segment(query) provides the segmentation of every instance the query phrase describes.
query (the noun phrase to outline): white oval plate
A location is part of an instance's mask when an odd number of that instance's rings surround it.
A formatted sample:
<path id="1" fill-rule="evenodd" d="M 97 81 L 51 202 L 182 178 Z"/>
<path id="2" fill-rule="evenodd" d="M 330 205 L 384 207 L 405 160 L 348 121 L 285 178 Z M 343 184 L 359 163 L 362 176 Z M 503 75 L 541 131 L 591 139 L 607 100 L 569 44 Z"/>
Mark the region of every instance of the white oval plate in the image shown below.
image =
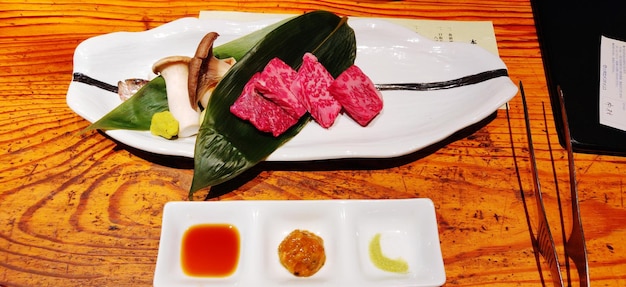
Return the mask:
<path id="1" fill-rule="evenodd" d="M 405 155 L 440 141 L 458 131 L 487 117 L 513 97 L 517 92 L 517 86 L 507 77 L 500 77 L 476 84 L 445 90 L 421 92 L 409 91 L 384 91 L 384 109 L 367 127 L 361 127 L 345 115 L 339 117 L 334 126 L 326 130 L 312 121 L 299 134 L 268 157 L 267 161 L 294 161 L 345 158 L 384 158 Z M 507 68 L 501 59 L 476 45 L 461 43 L 437 42 L 427 39 L 404 27 L 382 20 L 363 18 L 351 18 L 348 24 L 355 30 L 357 42 L 357 53 L 356 64 L 376 83 L 436 82 L 455 79 L 485 71 Z M 114 85 L 120 80 L 131 78 L 152 78 L 151 67 L 156 60 L 169 55 L 193 55 L 199 41 L 207 32 L 215 31 L 220 34 L 216 46 L 282 19 L 273 19 L 245 22 L 183 18 L 144 32 L 117 32 L 87 39 L 76 48 L 74 59 L 74 71 Z M 116 94 L 78 82 L 71 82 L 68 90 L 67 99 L 68 106 L 80 116 L 91 122 L 97 120 L 121 103 Z M 195 137 L 173 140 L 168 140 L 154 136 L 147 132 L 124 130 L 105 131 L 111 137 L 129 146 L 157 154 L 180 156 L 193 158 Z"/>
<path id="2" fill-rule="evenodd" d="M 200 286 L 358 286 L 396 287 L 407 286 L 442 286 L 446 280 L 444 265 L 439 240 L 435 209 L 431 199 L 421 198 L 417 199 L 374 200 L 309 200 L 287 201 L 224 201 L 202 202 L 170 202 L 165 205 L 158 255 L 153 283 L 155 287 Z M 181 251 L 183 235 L 188 228 L 199 224 L 232 224 L 238 229 L 240 236 L 240 256 L 237 268 L 231 276 L 223 278 L 194 277 L 186 275 L 181 266 Z M 304 229 L 319 235 L 324 241 L 326 260 L 324 266 L 313 276 L 304 278 L 292 276 L 280 263 L 277 250 L 281 241 L 294 229 Z M 409 264 L 409 272 L 405 274 L 389 273 L 376 268 L 369 258 L 369 243 L 376 233 L 381 233 L 381 248 L 385 256 L 392 258 L 402 257 Z"/>

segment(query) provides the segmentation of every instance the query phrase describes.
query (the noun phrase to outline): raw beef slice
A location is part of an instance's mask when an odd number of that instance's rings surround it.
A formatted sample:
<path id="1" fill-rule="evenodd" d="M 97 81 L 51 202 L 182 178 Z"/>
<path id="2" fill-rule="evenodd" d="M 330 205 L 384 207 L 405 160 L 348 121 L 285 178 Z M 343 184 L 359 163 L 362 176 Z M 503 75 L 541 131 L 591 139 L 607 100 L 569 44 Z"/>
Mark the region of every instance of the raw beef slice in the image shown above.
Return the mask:
<path id="1" fill-rule="evenodd" d="M 230 108 L 231 113 L 244 120 L 248 120 L 260 131 L 272 133 L 273 136 L 278 136 L 297 123 L 298 119 L 294 118 L 282 108 L 262 96 L 256 91 L 255 86 L 257 81 L 261 73 L 256 73 L 245 86 L 241 95 Z"/>
<path id="2" fill-rule="evenodd" d="M 303 104 L 299 100 L 290 90 L 290 86 L 296 77 L 297 72 L 284 62 L 278 58 L 274 58 L 267 64 L 258 79 L 255 87 L 264 97 L 275 103 L 289 113 L 293 118 L 301 118 L 307 111 Z"/>
<path id="3" fill-rule="evenodd" d="M 374 84 L 369 77 L 362 72 L 357 66 L 353 65 L 347 69 L 341 74 L 336 79 L 329 88 L 330 93 L 341 105 L 349 116 L 362 126 L 366 126 L 374 117 L 379 114 L 383 106 L 382 94 L 375 88 Z"/>
<path id="4" fill-rule="evenodd" d="M 341 106 L 337 100 L 330 95 L 328 88 L 334 79 L 321 63 L 318 62 L 316 57 L 310 53 L 306 53 L 303 57 L 303 62 L 297 73 L 297 75 L 291 86 L 291 90 L 300 100 L 311 115 L 322 127 L 327 128 L 333 125 L 336 118 L 341 110 Z"/>

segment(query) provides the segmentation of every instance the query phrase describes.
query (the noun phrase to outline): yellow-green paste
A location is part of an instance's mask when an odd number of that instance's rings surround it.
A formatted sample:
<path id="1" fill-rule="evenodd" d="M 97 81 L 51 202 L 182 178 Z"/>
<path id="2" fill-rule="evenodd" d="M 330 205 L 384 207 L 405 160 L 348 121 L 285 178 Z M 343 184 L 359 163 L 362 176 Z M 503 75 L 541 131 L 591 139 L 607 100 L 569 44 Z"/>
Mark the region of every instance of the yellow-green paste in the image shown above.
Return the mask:
<path id="1" fill-rule="evenodd" d="M 178 135 L 179 127 L 179 123 L 169 111 L 159 112 L 154 114 L 151 120 L 150 131 L 153 135 L 163 137 L 167 139 L 171 139 Z"/>
<path id="2" fill-rule="evenodd" d="M 396 259 L 392 259 L 385 256 L 382 252 L 380 241 L 381 234 L 379 233 L 374 236 L 370 242 L 369 247 L 369 251 L 370 259 L 375 266 L 380 269 L 388 272 L 399 273 L 407 273 L 409 268 L 408 263 L 404 259 L 400 258 Z"/>

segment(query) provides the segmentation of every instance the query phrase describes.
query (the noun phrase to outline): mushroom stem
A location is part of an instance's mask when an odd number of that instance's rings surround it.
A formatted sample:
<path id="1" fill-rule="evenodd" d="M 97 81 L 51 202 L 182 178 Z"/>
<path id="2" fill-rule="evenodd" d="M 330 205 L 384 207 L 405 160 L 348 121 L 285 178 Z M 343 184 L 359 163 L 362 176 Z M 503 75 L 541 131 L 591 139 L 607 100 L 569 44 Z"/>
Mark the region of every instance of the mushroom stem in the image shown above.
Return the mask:
<path id="1" fill-rule="evenodd" d="M 165 81 L 169 110 L 179 123 L 179 130 L 178 137 L 188 137 L 197 134 L 200 126 L 199 121 L 200 114 L 198 110 L 191 107 L 189 102 L 188 81 L 189 70 L 188 65 L 191 57 L 181 56 L 172 56 L 161 59 L 153 65 L 153 72 L 162 76 Z"/>

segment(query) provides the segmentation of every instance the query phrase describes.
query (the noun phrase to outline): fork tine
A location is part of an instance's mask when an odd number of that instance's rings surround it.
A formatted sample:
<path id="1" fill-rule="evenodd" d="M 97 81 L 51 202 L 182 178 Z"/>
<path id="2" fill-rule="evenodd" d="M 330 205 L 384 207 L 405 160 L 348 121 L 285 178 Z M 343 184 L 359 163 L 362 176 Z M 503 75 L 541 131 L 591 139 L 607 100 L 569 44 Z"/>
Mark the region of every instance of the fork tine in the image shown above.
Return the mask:
<path id="1" fill-rule="evenodd" d="M 547 264 L 550 268 L 550 270 L 553 281 L 554 286 L 560 287 L 564 286 L 563 280 L 557 255 L 556 250 L 549 227 L 545 220 L 540 219 L 538 230 L 537 241 L 539 248 L 540 253 L 544 258 Z M 540 214 L 541 217 L 541 211 Z"/>
<path id="2" fill-rule="evenodd" d="M 537 236 L 537 242 L 539 251 L 546 261 L 550 269 L 554 285 L 555 286 L 563 286 L 563 280 L 555 245 L 547 219 L 545 208 L 543 202 L 542 194 L 539 181 L 538 170 L 530 125 L 530 121 L 527 104 L 522 82 L 520 81 L 519 85 L 523 108 L 528 144 L 534 189 L 536 194 L 535 198 L 536 200 L 539 220 Z"/>

